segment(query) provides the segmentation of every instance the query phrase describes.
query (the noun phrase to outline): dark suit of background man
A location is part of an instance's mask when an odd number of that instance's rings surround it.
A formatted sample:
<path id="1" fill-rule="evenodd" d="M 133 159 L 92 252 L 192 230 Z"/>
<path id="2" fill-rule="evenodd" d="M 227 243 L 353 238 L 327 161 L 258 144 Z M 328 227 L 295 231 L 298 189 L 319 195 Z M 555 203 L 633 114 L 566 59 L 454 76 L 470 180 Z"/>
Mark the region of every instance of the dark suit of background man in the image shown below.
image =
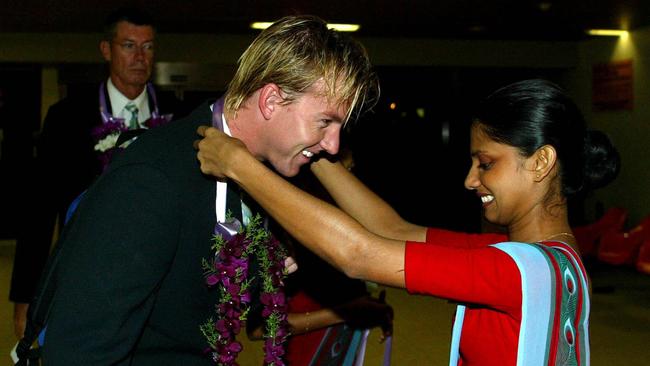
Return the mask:
<path id="1" fill-rule="evenodd" d="M 33 183 L 25 204 L 30 205 L 29 216 L 25 218 L 23 228 L 19 231 L 11 285 L 10 300 L 15 303 L 14 319 L 16 336 L 20 338 L 24 330 L 27 308 L 34 294 L 37 283 L 48 256 L 55 231 L 56 221 L 61 222 L 70 203 L 93 182 L 102 170 L 99 154 L 94 148 L 97 143 L 90 132 L 102 123 L 100 112 L 100 86 L 96 85 L 90 90 L 75 93 L 70 92 L 67 97 L 50 107 L 45 120 L 38 147 L 38 169 L 34 169 Z M 155 30 L 148 15 L 136 9 L 122 8 L 113 13 L 106 19 L 104 40 L 100 42 L 100 51 L 108 65 L 110 75 L 102 85 L 107 112 L 111 116 L 125 119 L 125 123 L 131 121 L 131 113 L 124 107 L 132 102 L 137 108 L 137 124 L 128 128 L 146 128 L 145 122 L 150 118 L 155 107 L 155 97 L 146 86 L 151 74 L 154 56 Z M 175 117 L 180 117 L 180 103 L 173 96 L 162 100 L 158 94 L 158 106 L 162 115 L 176 112 Z"/>

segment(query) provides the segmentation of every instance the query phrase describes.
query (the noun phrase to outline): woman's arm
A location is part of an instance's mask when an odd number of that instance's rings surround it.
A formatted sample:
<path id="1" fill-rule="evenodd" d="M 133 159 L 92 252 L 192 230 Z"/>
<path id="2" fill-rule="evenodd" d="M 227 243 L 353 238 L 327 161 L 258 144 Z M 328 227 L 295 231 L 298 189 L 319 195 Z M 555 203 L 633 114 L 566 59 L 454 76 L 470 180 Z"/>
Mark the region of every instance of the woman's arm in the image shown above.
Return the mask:
<path id="1" fill-rule="evenodd" d="M 367 280 L 398 287 L 404 287 L 404 258 L 405 242 L 383 238 L 370 232 L 352 218 L 337 208 L 302 191 L 275 174 L 254 158 L 240 141 L 229 137 L 214 128 L 199 127 L 198 133 L 206 137 L 198 143 L 199 151 L 197 155 L 203 173 L 221 177 L 227 176 L 235 181 L 245 190 L 296 239 L 318 255 L 351 277 Z"/>
<path id="2" fill-rule="evenodd" d="M 334 325 L 339 324 L 344 322 L 344 319 L 338 315 L 335 311 L 329 308 L 323 308 L 311 312 L 289 313 L 287 319 L 289 326 L 289 330 L 292 335 L 298 335 L 328 327 Z M 248 334 L 248 337 L 253 340 L 261 340 L 263 337 L 263 326 L 258 327 Z"/>
<path id="3" fill-rule="evenodd" d="M 311 169 L 314 174 L 328 191 L 340 208 L 355 219 L 370 231 L 378 235 L 389 238 L 422 242 L 425 241 L 427 228 L 406 221 L 389 205 L 360 181 L 339 162 L 331 162 L 323 158 L 311 164 Z"/>

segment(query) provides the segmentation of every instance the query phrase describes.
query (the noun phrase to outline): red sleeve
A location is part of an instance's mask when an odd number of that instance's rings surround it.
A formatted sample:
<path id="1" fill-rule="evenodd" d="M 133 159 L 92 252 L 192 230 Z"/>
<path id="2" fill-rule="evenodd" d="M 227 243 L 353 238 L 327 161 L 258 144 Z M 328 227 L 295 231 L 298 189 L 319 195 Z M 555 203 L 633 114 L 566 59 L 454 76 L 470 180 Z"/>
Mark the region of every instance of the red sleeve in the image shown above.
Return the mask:
<path id="1" fill-rule="evenodd" d="M 505 252 L 490 246 L 477 247 L 475 242 L 473 248 L 445 245 L 439 245 L 435 243 L 421 243 L 407 242 L 405 253 L 405 277 L 406 287 L 409 292 L 427 294 L 455 301 L 487 305 L 510 313 L 519 309 L 521 304 L 521 279 L 518 268 L 514 262 Z"/>
<path id="2" fill-rule="evenodd" d="M 487 233 L 473 234 L 453 231 L 435 228 L 427 228 L 426 243 L 434 243 L 440 245 L 463 247 L 470 248 L 468 247 L 485 246 L 501 242 L 507 241 L 507 235 L 498 233 Z"/>

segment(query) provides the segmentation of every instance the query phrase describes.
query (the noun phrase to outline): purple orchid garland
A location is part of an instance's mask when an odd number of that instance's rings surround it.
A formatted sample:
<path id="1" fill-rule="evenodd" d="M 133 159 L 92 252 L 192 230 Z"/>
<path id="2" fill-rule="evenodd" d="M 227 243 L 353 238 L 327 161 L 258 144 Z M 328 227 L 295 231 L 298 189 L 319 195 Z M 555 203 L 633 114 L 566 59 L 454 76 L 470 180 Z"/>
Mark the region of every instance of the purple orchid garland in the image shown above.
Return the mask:
<path id="1" fill-rule="evenodd" d="M 99 159 L 102 165 L 103 170 L 105 170 L 110 162 L 115 152 L 124 148 L 123 147 L 117 146 L 115 144 L 120 134 L 128 129 L 122 119 L 117 119 L 117 118 L 108 121 L 92 129 L 91 134 L 96 144 L 95 146 L 95 150 L 99 151 Z M 148 129 L 154 128 L 162 125 L 168 122 L 170 119 L 159 115 L 158 117 L 153 117 L 143 123 Z M 107 144 L 103 147 L 99 149 L 102 144 Z M 108 141 L 109 138 L 113 141 Z"/>
<path id="2" fill-rule="evenodd" d="M 283 345 L 288 335 L 287 308 L 283 285 L 285 251 L 279 242 L 265 229 L 261 226 L 261 217 L 257 214 L 243 231 L 237 220 L 231 219 L 225 224 L 218 224 L 212 247 L 216 254 L 212 260 L 203 260 L 206 282 L 210 287 L 217 286 L 220 292 L 219 301 L 215 308 L 217 315 L 216 323 L 212 318 L 200 327 L 208 342 L 213 360 L 216 364 L 226 366 L 237 365 L 236 359 L 243 346 L 235 339 L 248 315 L 251 296 L 249 290 L 250 285 L 249 274 L 249 257 L 255 254 L 260 264 L 259 275 L 262 281 L 262 293 L 260 298 L 264 308 L 262 314 L 266 321 L 264 334 L 265 340 L 264 349 L 265 353 L 264 364 L 271 366 L 284 366 L 283 356 L 285 351 Z M 228 226 L 236 230 L 236 234 L 232 235 L 218 226 Z"/>
<path id="3" fill-rule="evenodd" d="M 101 83 L 99 87 L 99 107 L 102 120 L 102 124 L 93 128 L 91 132 L 91 135 L 95 143 L 94 149 L 99 152 L 99 159 L 102 166 L 102 171 L 105 171 L 113 156 L 117 151 L 126 147 L 124 146 L 116 146 L 116 143 L 121 133 L 129 129 L 124 119 L 113 117 L 109 112 L 107 100 L 108 98 L 105 83 Z M 162 125 L 172 120 L 173 114 L 162 115 L 159 113 L 156 95 L 153 84 L 147 83 L 146 88 L 152 104 L 151 117 L 142 124 L 148 129 L 154 128 Z"/>

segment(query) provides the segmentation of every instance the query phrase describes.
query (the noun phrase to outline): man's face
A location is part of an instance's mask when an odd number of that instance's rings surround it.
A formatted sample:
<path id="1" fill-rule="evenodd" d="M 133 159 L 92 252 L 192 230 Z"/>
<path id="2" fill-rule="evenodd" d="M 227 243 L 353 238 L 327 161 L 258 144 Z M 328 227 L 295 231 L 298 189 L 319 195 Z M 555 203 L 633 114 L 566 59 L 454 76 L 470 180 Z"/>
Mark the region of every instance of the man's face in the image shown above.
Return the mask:
<path id="1" fill-rule="evenodd" d="M 274 114 L 263 135 L 261 146 L 257 146 L 263 160 L 269 161 L 278 172 L 287 177 L 294 176 L 298 173 L 301 166 L 309 162 L 313 156 L 323 151 L 333 155 L 338 152 L 340 140 L 340 133 L 347 110 L 347 105 L 335 105 L 323 94 L 324 82 L 318 81 L 304 94 L 289 104 L 279 106 L 278 111 Z"/>
<path id="2" fill-rule="evenodd" d="M 101 49 L 103 56 L 109 63 L 111 80 L 119 90 L 126 94 L 139 90 L 141 92 L 144 86 L 149 79 L 151 75 L 154 53 L 154 40 L 155 32 L 151 26 L 140 26 L 129 23 L 125 21 L 122 21 L 117 24 L 115 36 L 111 42 L 105 41 L 101 42 Z"/>

